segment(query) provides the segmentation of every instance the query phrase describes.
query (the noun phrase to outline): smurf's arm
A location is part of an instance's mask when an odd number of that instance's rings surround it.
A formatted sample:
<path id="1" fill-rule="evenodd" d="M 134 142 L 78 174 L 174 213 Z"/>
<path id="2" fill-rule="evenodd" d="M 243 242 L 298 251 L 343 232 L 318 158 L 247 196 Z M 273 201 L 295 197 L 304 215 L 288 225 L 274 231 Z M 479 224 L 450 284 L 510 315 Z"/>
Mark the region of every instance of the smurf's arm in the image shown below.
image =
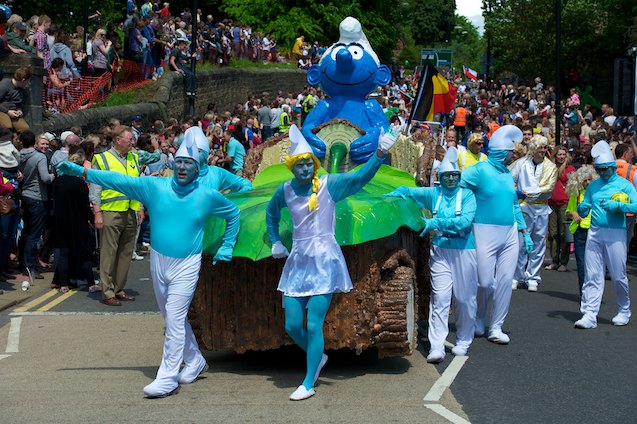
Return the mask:
<path id="1" fill-rule="evenodd" d="M 240 212 L 236 205 L 227 199 L 217 191 L 211 191 L 213 198 L 211 203 L 211 214 L 218 217 L 226 220 L 226 229 L 223 238 L 223 242 L 213 259 L 213 265 L 218 261 L 230 261 L 232 258 L 232 252 L 237 240 L 240 224 Z"/>
<path id="2" fill-rule="evenodd" d="M 283 189 L 283 185 L 281 185 L 275 192 L 266 209 L 266 221 L 267 233 L 272 245 L 280 241 L 279 226 L 281 215 L 281 210 L 286 206 Z"/>
<path id="3" fill-rule="evenodd" d="M 583 217 L 587 216 L 590 212 L 591 211 L 592 199 L 590 186 L 589 185 L 589 189 L 586 190 L 584 194 L 584 198 L 582 202 L 578 204 L 576 210 L 578 214 L 582 217 Z"/>
<path id="4" fill-rule="evenodd" d="M 515 198 L 513 202 L 513 210 L 514 218 L 516 222 L 518 227 L 518 231 L 526 232 L 527 228 L 525 221 L 520 208 L 519 205 L 517 198 Z"/>
<path id="5" fill-rule="evenodd" d="M 332 198 L 336 202 L 354 194 L 364 187 L 373 177 L 382 164 L 385 156 L 382 152 L 377 151 L 362 167 L 355 171 L 342 174 L 330 174 L 327 178 L 327 187 Z"/>
<path id="6" fill-rule="evenodd" d="M 222 168 L 218 167 L 213 167 L 214 171 L 217 175 L 219 179 L 219 190 L 230 190 L 234 192 L 241 192 L 248 191 L 253 189 L 251 182 L 248 180 L 238 176 Z"/>
<path id="7" fill-rule="evenodd" d="M 435 201 L 437 200 L 437 190 L 433 187 L 412 187 L 400 186 L 391 192 L 384 195 L 387 197 L 392 197 L 411 198 L 422 208 L 433 209 L 435 205 Z"/>
<path id="8" fill-rule="evenodd" d="M 319 125 L 320 125 L 329 120 L 327 116 L 329 108 L 329 104 L 327 100 L 320 100 L 317 104 L 307 116 L 303 123 L 301 131 L 307 141 L 313 149 L 316 156 L 321 160 L 326 156 L 326 146 L 323 140 L 317 135 L 312 132 L 312 129 Z"/>
<path id="9" fill-rule="evenodd" d="M 461 214 L 452 218 L 435 218 L 438 222 L 437 228 L 445 235 L 457 236 L 471 231 L 471 226 L 475 216 L 476 208 L 476 202 L 474 194 L 471 190 L 463 190 L 462 197 Z"/>

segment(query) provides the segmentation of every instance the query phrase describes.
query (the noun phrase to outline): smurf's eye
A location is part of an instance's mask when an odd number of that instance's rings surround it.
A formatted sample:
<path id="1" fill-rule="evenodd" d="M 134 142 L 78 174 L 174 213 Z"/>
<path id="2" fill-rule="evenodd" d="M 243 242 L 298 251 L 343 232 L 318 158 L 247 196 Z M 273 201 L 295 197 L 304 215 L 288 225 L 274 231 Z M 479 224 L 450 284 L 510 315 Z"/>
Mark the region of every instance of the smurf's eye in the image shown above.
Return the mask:
<path id="1" fill-rule="evenodd" d="M 330 55 L 332 59 L 332 60 L 336 61 L 336 58 L 339 51 L 345 48 L 344 46 L 337 46 L 331 51 Z"/>
<path id="2" fill-rule="evenodd" d="M 363 55 L 363 50 L 360 46 L 354 45 L 348 47 L 348 50 L 352 56 L 354 60 L 358 60 L 362 59 Z"/>

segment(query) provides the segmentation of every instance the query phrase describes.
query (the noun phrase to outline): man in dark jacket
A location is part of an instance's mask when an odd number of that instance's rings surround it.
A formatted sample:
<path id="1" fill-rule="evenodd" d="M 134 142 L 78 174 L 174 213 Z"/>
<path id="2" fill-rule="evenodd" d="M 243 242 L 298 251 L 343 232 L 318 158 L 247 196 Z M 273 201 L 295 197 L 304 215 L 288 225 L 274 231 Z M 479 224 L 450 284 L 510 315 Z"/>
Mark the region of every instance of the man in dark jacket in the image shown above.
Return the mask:
<path id="1" fill-rule="evenodd" d="M 21 67 L 15 70 L 13 78 L 0 81 L 0 127 L 12 129 L 18 133 L 28 130 L 29 126 L 23 116 L 22 104 L 26 95 L 25 88 L 29 85 L 31 76 L 31 70 L 26 67 Z"/>
<path id="2" fill-rule="evenodd" d="M 6 41 L 8 45 L 17 49 L 21 49 L 27 52 L 36 55 L 36 46 L 31 46 L 25 41 L 27 30 L 27 25 L 23 22 L 18 22 L 13 25 L 12 31 L 6 33 Z"/>

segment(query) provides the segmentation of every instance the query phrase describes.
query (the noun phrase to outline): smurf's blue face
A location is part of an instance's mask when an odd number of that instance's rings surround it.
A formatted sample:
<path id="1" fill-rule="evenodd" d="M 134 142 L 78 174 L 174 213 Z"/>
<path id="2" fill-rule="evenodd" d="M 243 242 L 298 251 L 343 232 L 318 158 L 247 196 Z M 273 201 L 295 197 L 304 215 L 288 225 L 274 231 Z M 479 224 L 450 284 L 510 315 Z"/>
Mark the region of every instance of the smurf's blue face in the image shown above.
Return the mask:
<path id="1" fill-rule="evenodd" d="M 319 65 L 321 86 L 324 91 L 331 95 L 363 97 L 372 92 L 378 84 L 386 83 L 384 73 L 386 66 L 378 66 L 373 57 L 358 43 L 343 44 L 338 42 L 326 54 Z"/>

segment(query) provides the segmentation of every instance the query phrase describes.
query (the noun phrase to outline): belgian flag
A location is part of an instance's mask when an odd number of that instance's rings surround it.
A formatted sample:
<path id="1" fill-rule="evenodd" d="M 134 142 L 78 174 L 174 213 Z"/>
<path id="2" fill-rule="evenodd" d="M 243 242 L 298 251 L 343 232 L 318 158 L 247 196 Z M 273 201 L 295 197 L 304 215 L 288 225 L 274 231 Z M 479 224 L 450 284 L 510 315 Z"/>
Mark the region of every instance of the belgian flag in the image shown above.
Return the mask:
<path id="1" fill-rule="evenodd" d="M 413 120 L 420 121 L 432 121 L 435 114 L 440 113 L 449 113 L 454 107 L 457 90 L 455 86 L 449 84 L 447 80 L 443 77 L 431 63 L 427 63 L 421 72 L 419 81 L 418 90 L 410 115 L 409 122 Z"/>

